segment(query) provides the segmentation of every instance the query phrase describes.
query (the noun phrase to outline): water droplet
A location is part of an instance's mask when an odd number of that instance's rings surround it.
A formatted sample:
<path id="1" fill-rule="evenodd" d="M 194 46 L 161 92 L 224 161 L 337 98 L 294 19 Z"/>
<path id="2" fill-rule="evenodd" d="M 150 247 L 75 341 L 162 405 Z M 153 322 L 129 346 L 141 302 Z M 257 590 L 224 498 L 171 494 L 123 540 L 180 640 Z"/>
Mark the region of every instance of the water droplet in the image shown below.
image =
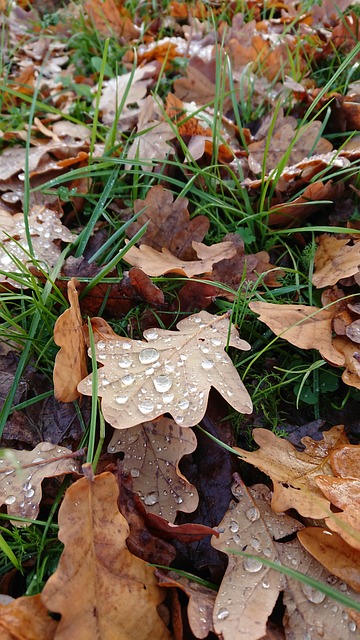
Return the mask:
<path id="1" fill-rule="evenodd" d="M 127 374 L 121 378 L 121 381 L 124 386 L 130 386 L 135 381 L 135 377 L 131 374 Z"/>
<path id="2" fill-rule="evenodd" d="M 154 372 L 154 368 L 152 367 L 150 367 L 145 370 L 145 375 L 152 375 Z"/>
<path id="3" fill-rule="evenodd" d="M 136 468 L 134 468 L 130 470 L 130 475 L 134 478 L 139 477 L 140 473 L 140 470 Z"/>
<path id="4" fill-rule="evenodd" d="M 139 354 L 139 361 L 143 364 L 150 364 L 157 361 L 159 358 L 159 353 L 156 349 L 152 348 L 145 348 L 147 349 L 142 349 L 142 350 Z"/>
<path id="5" fill-rule="evenodd" d="M 131 366 L 132 362 L 132 358 L 129 356 L 120 356 L 118 359 L 118 366 L 122 368 L 127 368 Z"/>
<path id="6" fill-rule="evenodd" d="M 153 379 L 153 383 L 155 388 L 158 392 L 163 393 L 169 391 L 172 386 L 172 381 L 168 376 L 164 375 L 159 375 Z"/>
<path id="7" fill-rule="evenodd" d="M 236 521 L 232 521 L 230 524 L 229 529 L 232 533 L 237 533 L 239 530 L 239 525 Z"/>
<path id="8" fill-rule="evenodd" d="M 268 547 L 263 550 L 264 556 L 268 558 L 272 556 L 272 550 Z"/>
<path id="9" fill-rule="evenodd" d="M 253 573 L 260 571 L 263 567 L 263 564 L 259 559 L 255 558 L 245 558 L 243 565 L 244 569 L 248 572 Z"/>
<path id="10" fill-rule="evenodd" d="M 347 586 L 346 583 L 342 582 L 340 582 L 339 587 L 340 591 L 345 592 L 347 590 Z"/>
<path id="11" fill-rule="evenodd" d="M 265 578 L 262 582 L 262 584 L 263 588 L 268 589 L 270 586 L 270 584 L 268 580 L 266 579 Z"/>
<path id="12" fill-rule="evenodd" d="M 8 476 L 14 473 L 15 469 L 13 468 L 14 467 L 10 468 L 6 470 L 4 475 L 7 476 Z"/>
<path id="13" fill-rule="evenodd" d="M 209 349 L 208 345 L 201 343 L 199 346 L 201 351 L 203 352 L 201 353 L 209 353 L 210 349 Z"/>
<path id="14" fill-rule="evenodd" d="M 350 622 L 349 620 L 348 627 L 349 631 L 354 632 L 356 631 L 357 627 L 356 623 L 352 620 Z"/>
<path id="15" fill-rule="evenodd" d="M 143 402 L 139 403 L 138 407 L 140 412 L 145 415 L 150 414 L 154 409 L 154 404 L 149 400 L 144 400 Z"/>
<path id="16" fill-rule="evenodd" d="M 217 615 L 217 618 L 221 620 L 222 620 L 226 619 L 229 615 L 229 611 L 227 609 L 223 608 L 221 609 L 220 609 Z"/>
<path id="17" fill-rule="evenodd" d="M 182 504 L 183 502 L 183 498 L 179 496 L 178 495 L 175 499 L 175 502 L 178 504 Z"/>
<path id="18" fill-rule="evenodd" d="M 201 363 L 201 367 L 206 370 L 207 370 L 211 369 L 214 365 L 213 361 L 210 359 L 203 359 Z"/>
<path id="19" fill-rule="evenodd" d="M 157 339 L 159 335 L 157 330 L 152 328 L 148 329 L 143 332 L 144 337 L 149 341 L 155 340 Z"/>
<path id="20" fill-rule="evenodd" d="M 338 609 L 338 606 L 337 605 L 333 605 L 331 608 L 331 610 L 333 613 L 337 613 Z"/>
<path id="21" fill-rule="evenodd" d="M 38 457 L 34 458 L 32 462 L 35 463 L 40 463 L 45 461 L 46 460 L 42 457 Z"/>
<path id="22" fill-rule="evenodd" d="M 164 368 L 167 373 L 171 373 L 174 372 L 175 368 L 175 366 L 171 361 L 167 360 L 164 364 Z"/>
<path id="23" fill-rule="evenodd" d="M 177 407 L 182 410 L 186 410 L 189 406 L 190 403 L 189 402 L 186 398 L 183 398 L 177 403 Z"/>
<path id="24" fill-rule="evenodd" d="M 10 505 L 16 502 L 16 496 L 10 495 L 4 500 L 4 502 L 6 505 Z"/>
<path id="25" fill-rule="evenodd" d="M 31 482 L 28 481 L 24 483 L 23 488 L 24 491 L 27 491 L 32 488 L 32 486 Z"/>
<path id="26" fill-rule="evenodd" d="M 223 343 L 222 342 L 220 338 L 213 337 L 212 339 L 211 337 L 211 343 L 215 346 L 219 346 Z"/>
<path id="27" fill-rule="evenodd" d="M 259 509 L 255 507 L 250 507 L 245 513 L 246 518 L 250 521 L 253 522 L 259 519 L 260 515 Z"/>
<path id="28" fill-rule="evenodd" d="M 116 451 L 116 447 L 114 445 L 110 445 L 108 448 L 108 450 L 111 454 L 112 453 Z"/>
<path id="29" fill-rule="evenodd" d="M 301 588 L 307 600 L 315 604 L 318 604 L 322 602 L 326 598 L 325 593 L 322 592 L 309 585 L 301 583 Z"/>
<path id="30" fill-rule="evenodd" d="M 188 357 L 186 354 L 180 354 L 180 358 L 182 361 L 186 361 Z"/>
<path id="31" fill-rule="evenodd" d="M 174 398 L 174 394 L 172 393 L 164 393 L 162 397 L 163 402 L 166 404 L 168 404 L 172 402 Z"/>
<path id="32" fill-rule="evenodd" d="M 132 346 L 130 342 L 123 342 L 122 344 L 122 348 L 125 350 L 130 350 Z"/>
<path id="33" fill-rule="evenodd" d="M 116 404 L 117 403 L 121 405 L 126 403 L 128 399 L 128 396 L 124 395 L 122 395 L 115 397 Z"/>
<path id="34" fill-rule="evenodd" d="M 150 492 L 144 499 L 144 504 L 148 506 L 152 506 L 156 504 L 158 501 L 159 497 L 157 492 Z"/>
<path id="35" fill-rule="evenodd" d="M 25 491 L 24 495 L 25 495 L 26 498 L 30 498 L 34 496 L 35 492 L 34 489 L 30 488 L 29 490 Z"/>
<path id="36" fill-rule="evenodd" d="M 260 540 L 257 538 L 253 538 L 250 543 L 251 547 L 256 550 L 258 550 L 260 548 L 261 544 Z"/>
<path id="37" fill-rule="evenodd" d="M 176 423 L 181 424 L 184 422 L 184 416 L 174 416 L 174 419 Z"/>
<path id="38" fill-rule="evenodd" d="M 96 346 L 97 350 L 101 350 L 105 349 L 106 345 L 106 343 L 102 341 L 99 341 Z"/>

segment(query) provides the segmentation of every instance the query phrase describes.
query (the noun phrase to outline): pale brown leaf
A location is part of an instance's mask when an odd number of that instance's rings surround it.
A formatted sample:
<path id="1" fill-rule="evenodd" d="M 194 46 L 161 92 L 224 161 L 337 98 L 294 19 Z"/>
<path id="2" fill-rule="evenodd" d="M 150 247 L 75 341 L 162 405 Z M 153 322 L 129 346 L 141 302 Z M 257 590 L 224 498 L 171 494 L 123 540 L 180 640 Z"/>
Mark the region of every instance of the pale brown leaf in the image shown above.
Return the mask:
<path id="1" fill-rule="evenodd" d="M 51 618 L 46 608 L 42 602 L 40 594 L 33 596 L 26 596 L 18 598 L 6 605 L 0 603 L 0 634 L 1 640 L 52 640 L 56 637 L 56 632 L 58 621 Z"/>
<path id="2" fill-rule="evenodd" d="M 54 394 L 57 400 L 64 402 L 71 402 L 80 396 L 77 387 L 78 383 L 87 375 L 86 352 L 82 322 L 77 289 L 78 281 L 72 277 L 67 286 L 68 295 L 70 306 L 57 320 L 54 327 L 54 343 L 61 347 L 60 351 L 56 355 L 53 374 L 54 390 Z"/>
<path id="3" fill-rule="evenodd" d="M 198 506 L 198 496 L 196 488 L 186 480 L 179 470 L 179 463 L 182 457 L 191 453 L 196 449 L 197 442 L 196 437 L 191 429 L 183 429 L 172 420 L 166 417 L 162 417 L 155 422 L 145 422 L 135 427 L 120 432 L 116 429 L 108 447 L 110 453 L 124 452 L 124 458 L 122 472 L 132 477 L 133 490 L 139 495 L 147 510 L 160 516 L 173 523 L 178 510 L 185 512 L 193 512 Z"/>
<path id="4" fill-rule="evenodd" d="M 87 0 L 84 4 L 84 8 L 99 33 L 106 37 L 115 35 L 123 42 L 128 42 L 133 39 L 138 38 L 140 34 L 140 29 L 132 21 L 126 9 L 112 0 Z"/>
<path id="5" fill-rule="evenodd" d="M 142 423 L 144 419 L 151 420 L 165 413 L 170 413 L 178 424 L 183 427 L 193 426 L 201 420 L 206 410 L 208 396 L 211 386 L 215 387 L 236 410 L 243 413 L 251 413 L 252 407 L 250 398 L 228 355 L 224 351 L 226 344 L 242 350 L 249 350 L 248 343 L 240 339 L 236 330 L 229 322 L 228 316 L 215 316 L 203 311 L 180 321 L 177 325 L 178 331 L 171 331 L 160 329 L 147 329 L 143 334 L 148 342 L 123 338 L 98 342 L 96 346 L 97 361 L 105 365 L 98 373 L 98 394 L 102 399 L 102 409 L 106 420 L 116 428 L 123 429 Z M 81 393 L 91 396 L 92 382 L 92 373 L 77 386 Z"/>
<path id="6" fill-rule="evenodd" d="M 59 476 L 63 474 L 78 471 L 79 466 L 71 450 L 48 442 L 41 442 L 32 451 L 4 449 L 0 459 L 0 503 L 6 506 L 9 515 L 35 520 L 38 514 L 42 492 L 41 487 L 42 480 L 46 477 Z M 28 526 L 29 523 L 14 521 L 13 524 L 17 526 Z"/>
<path id="7" fill-rule="evenodd" d="M 359 272 L 360 268 L 360 242 L 356 242 L 349 247 L 350 238 L 337 238 L 331 235 L 324 234 L 319 237 L 319 245 L 315 254 L 314 264 L 315 266 L 315 272 L 312 279 L 313 284 L 318 288 L 335 285 L 340 279 L 349 277 Z"/>
<path id="8" fill-rule="evenodd" d="M 330 515 L 325 521 L 327 525 L 331 530 L 336 532 L 350 545 L 360 551 L 360 478 L 337 478 L 325 475 L 320 475 L 316 480 L 316 484 L 329 501 L 342 511 Z"/>
<path id="9" fill-rule="evenodd" d="M 157 585 L 153 568 L 131 554 L 126 547 L 126 539 L 129 534 L 128 524 L 117 508 L 118 489 L 114 476 L 108 472 L 95 477 L 81 478 L 67 490 L 59 512 L 59 537 L 65 546 L 57 569 L 47 582 L 42 593 L 42 600 L 48 609 L 62 615 L 56 634 L 56 640 L 67 640 L 72 637 L 81 640 L 165 640 L 170 640 L 171 635 L 158 615 L 157 606 L 163 601 L 163 592 Z"/>

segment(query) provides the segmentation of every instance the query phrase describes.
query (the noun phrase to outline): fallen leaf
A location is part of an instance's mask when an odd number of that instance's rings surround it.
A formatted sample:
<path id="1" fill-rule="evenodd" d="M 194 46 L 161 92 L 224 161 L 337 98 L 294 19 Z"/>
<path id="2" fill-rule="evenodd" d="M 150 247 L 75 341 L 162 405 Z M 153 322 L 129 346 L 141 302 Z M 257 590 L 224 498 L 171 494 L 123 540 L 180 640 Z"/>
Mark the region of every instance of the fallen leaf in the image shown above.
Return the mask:
<path id="1" fill-rule="evenodd" d="M 84 8 L 96 28 L 101 35 L 106 37 L 114 35 L 121 39 L 122 43 L 126 43 L 133 39 L 138 38 L 140 34 L 140 30 L 131 20 L 129 12 L 122 6 L 114 2 L 114 0 L 87 0 L 84 4 Z"/>
<path id="2" fill-rule="evenodd" d="M 351 238 L 337 238 L 332 235 L 322 234 L 319 238 L 319 244 L 315 254 L 314 263 L 315 271 L 312 278 L 312 283 L 318 288 L 335 285 L 340 279 L 351 276 L 359 272 L 360 268 L 360 243 L 355 241 L 354 245 L 348 246 Z"/>
<path id="3" fill-rule="evenodd" d="M 168 418 L 163 417 L 154 422 L 145 422 L 138 426 L 120 432 L 116 429 L 107 449 L 111 453 L 124 452 L 124 460 L 121 473 L 132 476 L 133 488 L 138 494 L 148 510 L 161 516 L 171 522 L 175 519 L 177 511 L 191 512 L 195 510 L 198 504 L 198 495 L 195 487 L 186 480 L 179 470 L 179 463 L 182 457 L 191 453 L 195 450 L 197 443 L 195 435 L 189 428 L 185 430 Z"/>
<path id="4" fill-rule="evenodd" d="M 57 320 L 54 327 L 54 343 L 61 347 L 60 351 L 56 355 L 53 373 L 54 390 L 54 394 L 57 400 L 64 402 L 71 402 L 80 396 L 76 386 L 87 374 L 86 350 L 82 325 L 83 325 L 77 291 L 78 281 L 72 277 L 67 286 L 70 308 L 65 311 Z"/>
<path id="5" fill-rule="evenodd" d="M 292 344 L 302 349 L 317 349 L 323 358 L 335 365 L 345 365 L 345 359 L 341 352 L 335 348 L 332 338 L 332 321 L 336 314 L 336 306 L 334 305 L 327 309 L 321 309 L 304 305 L 292 305 L 287 304 L 279 305 L 271 303 L 261 302 L 256 301 L 249 304 L 250 309 L 260 315 L 260 320 L 264 322 L 275 334 L 283 338 Z"/>
<path id="6" fill-rule="evenodd" d="M 194 102 L 198 105 L 204 105 L 214 101 L 217 89 L 216 80 L 219 61 L 214 57 L 210 60 L 203 60 L 195 54 L 190 60 L 186 70 L 186 75 L 182 78 L 176 79 L 174 83 L 174 93 L 177 98 L 186 102 Z M 223 109 L 225 113 L 232 105 L 231 97 L 227 96 L 223 96 Z M 226 77 L 224 92 L 229 91 L 229 81 Z"/>
<path id="7" fill-rule="evenodd" d="M 26 596 L 15 599 L 7 605 L 0 604 L 0 633 L 2 640 L 55 640 L 58 621 L 50 617 L 48 612 L 41 599 L 41 594 L 33 596 Z"/>
<path id="8" fill-rule="evenodd" d="M 300 453 L 288 441 L 277 436 L 269 430 L 257 428 L 253 429 L 253 438 L 260 448 L 256 451 L 250 452 L 234 447 L 240 457 L 269 475 L 273 481 L 274 489 L 272 500 L 272 508 L 278 513 L 294 507 L 302 516 L 318 519 L 326 517 L 330 510 L 330 502 L 324 498 L 322 491 L 318 487 L 317 478 L 322 475 L 332 476 L 332 471 L 329 459 L 331 452 L 347 441 L 341 427 L 334 427 L 327 432 L 323 432 L 323 440 L 315 441 L 308 437 L 301 439 L 306 449 Z"/>
<path id="9" fill-rule="evenodd" d="M 201 242 L 209 229 L 209 219 L 203 215 L 198 215 L 190 220 L 188 209 L 188 200 L 184 198 L 178 198 L 173 202 L 173 194 L 158 184 L 150 188 L 144 200 L 134 200 L 134 213 L 139 214 L 136 221 L 131 224 L 126 232 L 131 239 L 147 221 L 148 223 L 146 231 L 139 242 L 160 251 L 165 247 L 174 255 L 183 260 L 192 260 L 197 257 L 192 246 L 192 241 Z"/>
<path id="10" fill-rule="evenodd" d="M 158 615 L 157 606 L 163 601 L 163 592 L 157 585 L 153 568 L 131 554 L 126 545 L 129 529 L 126 521 L 116 508 L 118 491 L 115 478 L 111 473 L 106 472 L 98 476 L 81 478 L 68 489 L 59 511 L 59 538 L 65 545 L 58 567 L 46 584 L 40 597 L 48 609 L 62 615 L 57 628 L 57 637 L 86 639 L 117 640 L 170 640 L 171 635 Z"/>
<path id="11" fill-rule="evenodd" d="M 126 253 L 124 260 L 133 266 L 139 267 L 148 275 L 155 277 L 169 273 L 176 273 L 190 277 L 197 275 L 211 272 L 214 264 L 227 258 L 231 258 L 235 253 L 236 249 L 231 242 L 224 242 L 208 246 L 201 243 L 192 242 L 192 246 L 200 260 L 192 261 L 187 261 L 181 260 L 175 256 L 166 248 L 162 248 L 161 253 L 143 243 L 139 248 L 132 246 Z"/>
<path id="12" fill-rule="evenodd" d="M 333 344 L 337 351 L 338 351 L 343 355 L 345 370 L 342 375 L 343 382 L 348 385 L 360 389 L 360 355 L 358 345 L 347 338 L 347 337 L 338 336 L 333 339 Z"/>
<path id="13" fill-rule="evenodd" d="M 39 512 L 39 505 L 41 498 L 41 483 L 45 477 L 51 477 L 78 471 L 78 462 L 74 459 L 76 455 L 69 449 L 47 442 L 41 442 L 31 451 L 19 451 L 11 449 L 3 449 L 0 461 L 0 504 L 6 505 L 9 516 L 15 516 L 35 520 Z M 30 523 L 13 520 L 13 525 L 20 527 L 28 526 Z"/>
<path id="14" fill-rule="evenodd" d="M 334 183 L 331 179 L 326 182 L 317 181 L 309 184 L 301 195 L 293 200 L 278 204 L 270 207 L 269 225 L 274 226 L 280 225 L 288 227 L 308 218 L 312 214 L 318 211 L 322 205 L 317 201 L 329 200 L 334 201 L 339 195 L 339 191 L 343 190 L 343 183 Z"/>
<path id="15" fill-rule="evenodd" d="M 248 413 L 252 411 L 251 400 L 239 377 L 234 375 L 235 371 L 231 359 L 224 351 L 226 344 L 242 350 L 249 350 L 248 343 L 240 339 L 236 330 L 230 323 L 227 315 L 218 317 L 203 311 L 182 320 L 177 324 L 178 332 L 159 329 L 147 329 L 144 333 L 147 342 L 122 338 L 98 342 L 96 346 L 96 358 L 105 366 L 98 371 L 98 394 L 102 399 L 102 408 L 105 419 L 114 427 L 120 429 L 129 428 L 143 422 L 144 416 L 150 421 L 164 413 L 170 413 L 177 424 L 183 427 L 192 426 L 198 423 L 205 413 L 210 386 L 214 386 L 232 406 L 240 412 Z M 77 386 L 83 395 L 91 395 L 92 378 L 91 374 Z"/>
<path id="16" fill-rule="evenodd" d="M 286 581 L 283 575 L 262 563 L 261 556 L 276 562 L 278 555 L 274 544 L 275 540 L 293 533 L 303 526 L 285 514 L 275 515 L 270 506 L 270 490 L 264 485 L 256 485 L 249 489 L 239 480 L 232 489 L 237 501 L 233 501 L 218 528 L 220 535 L 218 539 L 212 539 L 212 546 L 229 555 L 229 563 L 215 602 L 213 619 L 215 631 L 223 640 L 258 640 L 265 634 L 267 621 L 274 608 L 280 590 L 285 589 Z M 258 557 L 252 558 L 238 556 L 231 552 L 237 549 L 247 552 Z"/>
<path id="17" fill-rule="evenodd" d="M 331 515 L 325 519 L 326 524 L 331 530 L 336 532 L 351 546 L 360 551 L 360 478 L 337 478 L 326 475 L 320 475 L 316 480 L 316 484 L 328 500 L 342 511 Z"/>
<path id="18" fill-rule="evenodd" d="M 360 592 L 360 556 L 358 551 L 346 543 L 341 536 L 335 533 L 321 527 L 306 527 L 297 533 L 302 546 L 332 574 L 349 585 L 355 592 Z"/>

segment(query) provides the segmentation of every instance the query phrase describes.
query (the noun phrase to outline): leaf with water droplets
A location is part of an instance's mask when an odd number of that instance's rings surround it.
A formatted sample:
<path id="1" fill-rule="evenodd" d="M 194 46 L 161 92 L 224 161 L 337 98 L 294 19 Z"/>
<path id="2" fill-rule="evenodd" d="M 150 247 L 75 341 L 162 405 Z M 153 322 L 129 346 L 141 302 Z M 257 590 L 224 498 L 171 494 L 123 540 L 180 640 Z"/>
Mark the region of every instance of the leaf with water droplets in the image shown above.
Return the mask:
<path id="1" fill-rule="evenodd" d="M 186 480 L 179 470 L 179 461 L 185 455 L 189 454 L 195 450 L 197 443 L 195 435 L 191 429 L 184 429 L 168 418 L 164 417 L 155 422 L 145 422 L 133 428 L 120 432 L 116 429 L 107 451 L 112 453 L 119 452 L 124 452 L 124 459 L 122 465 L 122 472 L 132 477 L 134 491 L 139 495 L 147 510 L 161 516 L 170 522 L 174 522 L 177 511 L 190 512 L 194 511 L 198 504 L 198 496 L 196 488 Z"/>
<path id="2" fill-rule="evenodd" d="M 2 449 L 0 460 L 0 504 L 7 506 L 8 515 L 35 520 L 38 514 L 41 497 L 41 482 L 46 477 L 51 477 L 73 472 L 79 470 L 78 462 L 74 459 L 76 454 L 66 448 L 47 442 L 41 442 L 32 451 L 7 449 Z M 25 522 L 13 521 L 14 525 L 21 527 L 30 524 Z"/>
<path id="3" fill-rule="evenodd" d="M 86 350 L 82 325 L 83 325 L 78 298 L 77 286 L 79 281 L 72 277 L 67 286 L 70 308 L 65 311 L 56 321 L 54 329 L 54 343 L 61 347 L 60 351 L 56 355 L 53 374 L 54 388 L 54 394 L 56 399 L 65 402 L 71 402 L 80 396 L 76 385 L 87 375 L 86 356 Z"/>
<path id="4" fill-rule="evenodd" d="M 218 527 L 219 538 L 212 538 L 211 545 L 229 556 L 229 563 L 215 602 L 213 620 L 216 633 L 225 640 L 257 640 L 266 634 L 266 623 L 274 607 L 280 591 L 285 585 L 285 579 L 283 575 L 262 563 L 262 558 L 274 561 L 278 556 L 274 544 L 275 540 L 290 534 L 301 528 L 301 524 L 284 514 L 276 515 L 272 510 L 270 504 L 270 490 L 264 485 L 256 485 L 249 490 L 239 479 L 232 489 L 236 500 L 231 503 L 227 512 Z M 231 552 L 237 549 L 245 551 L 255 557 L 238 556 Z"/>
<path id="5" fill-rule="evenodd" d="M 158 614 L 157 608 L 164 600 L 164 592 L 158 587 L 153 568 L 130 552 L 125 544 L 129 534 L 129 526 L 117 508 L 118 490 L 114 476 L 109 472 L 93 477 L 89 469 L 82 467 L 87 474 L 68 489 L 59 511 L 59 538 L 65 546 L 56 571 L 48 580 L 42 592 L 42 600 L 49 610 L 61 614 L 56 634 L 58 638 L 82 638 L 88 640 L 170 640 L 172 636 Z"/>
<path id="6" fill-rule="evenodd" d="M 240 413 L 252 413 L 251 400 L 229 356 L 224 349 L 228 345 L 244 351 L 250 349 L 248 343 L 240 339 L 237 331 L 231 324 L 227 315 L 215 316 L 203 311 L 177 323 L 178 332 L 160 329 L 147 329 L 144 333 L 147 342 L 122 338 L 103 340 L 96 344 L 96 359 L 104 365 L 98 372 L 98 394 L 102 399 L 102 408 L 105 419 L 117 429 L 129 428 L 143 422 L 144 418 L 150 421 L 165 413 L 170 413 L 177 424 L 183 427 L 195 426 L 205 414 L 210 387 L 214 387 Z M 92 373 L 77 386 L 81 394 L 88 395 L 92 394 Z"/>

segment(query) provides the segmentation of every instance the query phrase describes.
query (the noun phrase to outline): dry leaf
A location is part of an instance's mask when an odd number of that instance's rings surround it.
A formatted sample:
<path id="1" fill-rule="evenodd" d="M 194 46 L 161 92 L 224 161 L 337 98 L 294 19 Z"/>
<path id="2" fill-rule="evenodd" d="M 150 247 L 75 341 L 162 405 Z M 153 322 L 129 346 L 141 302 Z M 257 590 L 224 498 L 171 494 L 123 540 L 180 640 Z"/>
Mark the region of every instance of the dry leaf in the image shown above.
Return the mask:
<path id="1" fill-rule="evenodd" d="M 50 617 L 48 612 L 42 602 L 40 594 L 33 596 L 25 596 L 14 600 L 6 605 L 0 603 L 0 635 L 2 640 L 52 640 L 56 637 L 56 632 L 58 621 Z"/>
<path id="2" fill-rule="evenodd" d="M 316 480 L 316 484 L 329 501 L 343 511 L 330 515 L 325 521 L 327 526 L 333 531 L 337 532 L 348 544 L 360 551 L 360 478 L 336 478 L 325 475 L 320 475 Z"/>
<path id="3" fill-rule="evenodd" d="M 184 198 L 178 198 L 173 202 L 173 194 L 159 185 L 151 187 L 144 200 L 134 200 L 134 213 L 139 215 L 137 219 L 128 229 L 128 235 L 131 239 L 145 223 L 149 221 L 146 231 L 138 243 L 145 244 L 159 251 L 165 246 L 172 254 L 183 260 L 192 260 L 197 257 L 192 246 L 192 241 L 201 242 L 209 229 L 209 219 L 203 215 L 198 215 L 190 220 L 188 209 L 188 200 Z"/>
<path id="4" fill-rule="evenodd" d="M 315 441 L 308 437 L 301 439 L 306 449 L 300 452 L 288 441 L 277 436 L 269 430 L 256 428 L 252 431 L 255 442 L 261 447 L 257 451 L 249 452 L 235 447 L 241 458 L 269 475 L 273 481 L 274 489 L 272 500 L 272 508 L 278 513 L 294 507 L 303 516 L 314 518 L 323 518 L 329 514 L 330 504 L 318 487 L 317 478 L 321 475 L 332 475 L 329 457 L 332 451 L 347 441 L 342 427 L 335 427 L 324 433 L 322 441 Z"/>
<path id="5" fill-rule="evenodd" d="M 331 235 L 324 234 L 319 237 L 319 245 L 315 254 L 314 264 L 315 266 L 315 272 L 312 279 L 313 284 L 318 288 L 335 285 L 340 279 L 349 277 L 359 272 L 360 268 L 360 242 L 356 242 L 351 246 L 347 246 L 351 239 L 347 238 L 339 239 Z"/>
<path id="6" fill-rule="evenodd" d="M 258 640 L 265 634 L 267 620 L 272 612 L 280 591 L 285 588 L 285 576 L 260 562 L 262 557 L 275 561 L 278 555 L 274 545 L 275 540 L 291 534 L 298 530 L 302 525 L 285 514 L 275 515 L 270 506 L 270 490 L 264 485 L 256 485 L 249 490 L 241 481 L 233 487 L 233 492 L 238 502 L 233 501 L 218 528 L 220 535 L 218 539 L 212 538 L 212 546 L 229 555 L 229 563 L 215 602 L 214 613 L 214 627 L 217 634 L 225 640 Z M 259 557 L 249 558 L 236 555 L 230 552 L 237 549 Z"/>
<path id="7" fill-rule="evenodd" d="M 342 380 L 348 385 L 360 389 L 360 371 L 359 352 L 357 344 L 348 339 L 347 337 L 338 336 L 333 339 L 333 344 L 337 351 L 338 351 L 343 355 L 345 370 L 342 375 Z"/>
<path id="8" fill-rule="evenodd" d="M 170 413 L 179 425 L 184 427 L 196 425 L 204 415 L 211 385 L 240 413 L 252 413 L 251 400 L 234 367 L 230 358 L 224 351 L 226 344 L 245 351 L 250 348 L 247 342 L 240 339 L 236 330 L 230 323 L 227 315 L 218 317 L 203 311 L 178 322 L 178 332 L 159 329 L 147 329 L 144 333 L 147 342 L 122 338 L 96 343 L 97 360 L 105 365 L 98 373 L 98 394 L 102 398 L 102 408 L 105 419 L 116 428 L 129 428 L 143 422 L 145 416 L 149 421 L 165 413 Z M 77 386 L 81 393 L 91 396 L 92 378 L 92 373 Z"/>
<path id="9" fill-rule="evenodd" d="M 138 248 L 133 246 L 129 249 L 123 259 L 133 266 L 139 267 L 148 275 L 155 277 L 169 273 L 176 273 L 190 277 L 197 275 L 211 272 L 214 264 L 222 260 L 231 258 L 237 252 L 232 242 L 224 242 L 208 246 L 202 243 L 192 242 L 192 246 L 199 259 L 196 261 L 184 261 L 177 258 L 167 248 L 162 248 L 161 254 L 154 249 L 143 244 Z"/>
<path id="10" fill-rule="evenodd" d="M 360 555 L 358 550 L 344 542 L 343 538 L 337 534 L 321 527 L 307 527 L 298 532 L 298 537 L 301 543 L 306 550 L 333 574 L 346 583 L 356 592 L 360 592 Z"/>
<path id="11" fill-rule="evenodd" d="M 106 37 L 114 35 L 121 39 L 122 43 L 126 43 L 133 39 L 138 38 L 140 34 L 140 29 L 134 25 L 127 10 L 122 6 L 115 3 L 114 0 L 87 0 L 84 4 L 84 8 L 99 33 Z"/>
<path id="12" fill-rule="evenodd" d="M 41 482 L 46 477 L 51 477 L 78 471 L 78 464 L 72 451 L 64 447 L 60 447 L 49 442 L 41 442 L 31 451 L 21 450 L 3 449 L 0 461 L 0 503 L 6 505 L 9 515 L 35 520 L 38 514 L 41 497 Z M 13 524 L 20 527 L 29 525 L 15 520 Z"/>
<path id="13" fill-rule="evenodd" d="M 43 589 L 42 600 L 49 610 L 62 615 L 56 634 L 57 639 L 99 640 L 170 640 L 171 635 L 158 615 L 157 606 L 163 601 L 163 592 L 157 585 L 153 568 L 131 554 L 126 547 L 126 539 L 130 533 L 127 522 L 119 512 L 117 506 L 118 490 L 114 476 L 108 472 L 93 478 L 81 478 L 68 489 L 59 511 L 59 538 L 65 545 L 58 567 Z"/>
<path id="14" fill-rule="evenodd" d="M 169 521 L 174 522 L 178 510 L 185 512 L 191 512 L 195 510 L 198 504 L 198 496 L 196 488 L 186 480 L 179 470 L 179 463 L 182 457 L 191 453 L 196 449 L 197 442 L 196 437 L 191 429 L 183 429 L 172 420 L 164 416 L 155 422 L 145 422 L 138 426 L 121 432 L 116 430 L 108 447 L 110 453 L 124 452 L 124 459 L 121 472 L 132 477 L 134 491 L 138 494 L 149 512 L 158 514 Z"/>
<path id="15" fill-rule="evenodd" d="M 80 394 L 77 390 L 78 383 L 87 375 L 86 352 L 83 329 L 83 325 L 78 298 L 77 286 L 79 281 L 72 277 L 67 286 L 70 308 L 65 311 L 57 320 L 54 327 L 54 343 L 61 347 L 60 351 L 56 355 L 53 374 L 54 388 L 54 394 L 57 400 L 64 402 L 70 402 L 78 398 Z"/>
<path id="16" fill-rule="evenodd" d="M 260 320 L 264 322 L 277 336 L 280 336 L 292 344 L 303 349 L 317 349 L 323 358 L 335 365 L 345 365 L 345 359 L 341 352 L 337 350 L 334 346 L 332 338 L 332 321 L 336 314 L 336 309 L 334 305 L 328 309 L 320 309 L 303 305 L 279 305 L 271 303 L 261 302 L 253 302 L 249 304 L 251 310 L 260 315 Z"/>
<path id="17" fill-rule="evenodd" d="M 205 105 L 214 101 L 216 93 L 216 77 L 219 61 L 213 58 L 209 61 L 194 55 L 190 60 L 186 70 L 186 76 L 175 80 L 174 85 L 174 92 L 176 97 L 186 102 L 194 102 L 198 105 Z M 225 113 L 232 106 L 231 97 L 227 96 L 223 96 L 223 109 Z M 227 78 L 223 92 L 229 91 L 229 83 Z"/>

